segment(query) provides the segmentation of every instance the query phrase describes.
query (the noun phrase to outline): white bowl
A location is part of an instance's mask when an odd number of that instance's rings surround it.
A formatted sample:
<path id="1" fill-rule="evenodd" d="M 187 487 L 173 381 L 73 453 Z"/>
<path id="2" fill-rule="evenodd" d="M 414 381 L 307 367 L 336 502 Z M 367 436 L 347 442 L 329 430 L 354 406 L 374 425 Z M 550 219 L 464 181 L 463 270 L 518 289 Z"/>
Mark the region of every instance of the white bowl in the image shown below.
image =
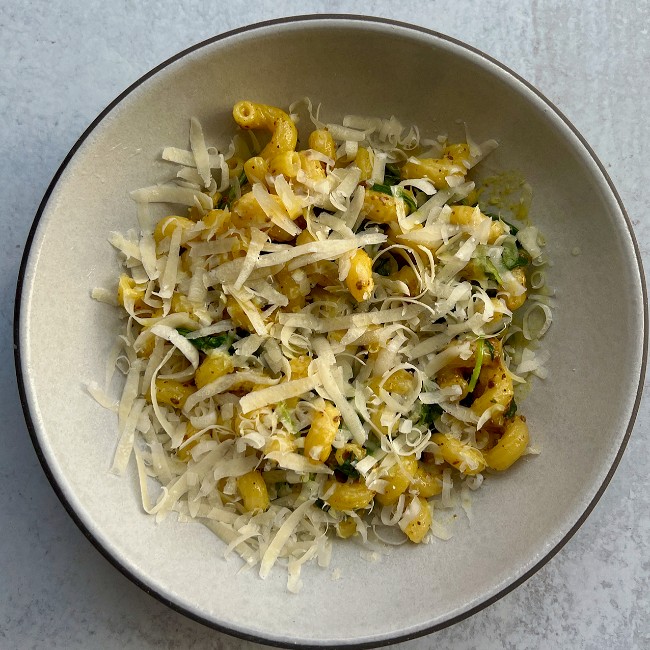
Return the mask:
<path id="1" fill-rule="evenodd" d="M 36 215 L 20 273 L 16 321 L 17 365 L 23 405 L 36 450 L 52 485 L 75 521 L 102 553 L 142 588 L 188 616 L 235 635 L 281 645 L 375 645 L 428 633 L 470 615 L 516 587 L 555 554 L 586 518 L 611 478 L 631 431 L 643 383 L 647 346 L 646 297 L 639 253 L 624 208 L 601 163 L 567 119 L 529 84 L 491 58 L 457 41 L 417 27 L 372 18 L 316 16 L 270 22 L 218 36 L 173 57 L 131 86 L 99 116 L 75 145 L 54 178 Z M 189 115 L 199 116 L 210 141 L 226 141 L 232 131 L 231 106 L 244 97 L 283 106 L 305 95 L 323 103 L 331 121 L 346 113 L 398 116 L 404 123 L 420 124 L 429 135 L 459 129 L 458 119 L 465 121 L 477 138 L 497 138 L 501 147 L 489 157 L 490 169 L 518 169 L 534 188 L 533 220 L 547 236 L 549 257 L 555 262 L 547 277 L 557 292 L 556 319 L 545 340 L 551 355 L 549 380 L 537 383 L 523 408 L 541 456 L 526 458 L 505 475 L 490 479 L 475 498 L 473 524 L 459 522 L 451 541 L 402 547 L 375 565 L 361 560 L 358 545 L 337 542 L 332 567 L 341 568 L 341 579 L 333 582 L 330 571 L 308 566 L 301 595 L 287 594 L 281 570 L 262 583 L 254 570 L 238 574 L 239 562 L 222 560 L 223 544 L 205 528 L 168 520 L 158 526 L 141 509 L 134 471 L 121 480 L 108 473 L 117 438 L 116 419 L 87 396 L 83 384 L 104 377 L 105 358 L 120 324 L 114 309 L 89 299 L 94 286 L 114 286 L 117 262 L 107 242 L 108 232 L 135 226 L 134 209 L 127 191 L 168 178 L 168 168 L 158 160 L 162 145 L 186 146 Z"/>

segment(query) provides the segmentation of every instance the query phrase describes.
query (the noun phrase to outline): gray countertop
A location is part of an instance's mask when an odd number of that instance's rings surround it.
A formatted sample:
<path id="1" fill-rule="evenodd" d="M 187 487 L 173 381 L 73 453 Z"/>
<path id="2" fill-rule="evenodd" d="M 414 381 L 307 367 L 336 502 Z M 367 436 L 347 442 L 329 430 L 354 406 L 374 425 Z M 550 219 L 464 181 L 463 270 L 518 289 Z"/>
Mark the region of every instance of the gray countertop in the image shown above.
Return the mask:
<path id="1" fill-rule="evenodd" d="M 2 131 L 0 224 L 6 241 L 0 261 L 0 356 L 0 449 L 0 648 L 253 648 L 258 646 L 223 635 L 181 616 L 150 597 L 114 569 L 83 536 L 60 504 L 39 465 L 24 423 L 15 380 L 12 349 L 13 300 L 19 264 L 33 216 L 51 177 L 82 131 L 117 94 L 156 64 L 189 45 L 229 29 L 271 18 L 308 13 L 367 13 L 417 23 L 458 38 L 495 57 L 537 86 L 581 131 L 608 169 L 634 224 L 645 264 L 649 267 L 650 223 L 645 192 L 650 182 L 650 82 L 650 3 L 646 0 L 545 1 L 483 0 L 372 2 L 365 5 L 347 0 L 318 1 L 204 2 L 65 0 L 6 0 L 0 4 L 0 34 L 4 59 L 0 73 L 0 127 Z M 644 398 L 628 448 L 612 482 L 588 520 L 557 556 L 518 589 L 473 617 L 433 635 L 395 646 L 403 649 L 450 648 L 456 650 L 514 648 L 579 648 L 619 650 L 650 648 L 650 495 L 648 474 L 650 403 Z"/>

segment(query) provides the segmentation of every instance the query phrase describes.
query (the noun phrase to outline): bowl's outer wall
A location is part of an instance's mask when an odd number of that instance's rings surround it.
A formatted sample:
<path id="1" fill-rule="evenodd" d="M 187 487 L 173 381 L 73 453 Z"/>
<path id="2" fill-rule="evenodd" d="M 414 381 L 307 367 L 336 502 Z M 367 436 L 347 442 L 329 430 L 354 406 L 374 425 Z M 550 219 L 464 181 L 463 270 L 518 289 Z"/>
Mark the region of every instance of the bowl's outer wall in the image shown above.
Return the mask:
<path id="1" fill-rule="evenodd" d="M 139 86 L 109 113 L 72 158 L 49 200 L 34 239 L 24 282 L 20 328 L 23 381 L 39 444 L 56 482 L 84 525 L 117 562 L 154 590 L 189 612 L 239 634 L 251 634 L 271 641 L 316 644 L 372 643 L 429 629 L 469 610 L 498 593 L 535 565 L 561 541 L 591 503 L 616 457 L 633 412 L 643 355 L 643 311 L 641 281 L 631 238 L 619 206 L 597 166 L 578 139 L 546 103 L 498 66 L 448 41 L 395 26 L 323 21 L 280 25 L 238 34 L 208 45 L 175 62 Z M 323 103 L 322 118 L 335 122 L 345 113 L 397 116 L 404 124 L 417 123 L 425 137 L 443 132 L 462 139 L 464 120 L 475 139 L 497 138 L 501 146 L 483 165 L 483 173 L 511 168 L 521 172 L 534 189 L 532 218 L 549 240 L 549 282 L 557 291 L 555 321 L 544 343 L 552 353 L 549 380 L 537 383 L 520 410 L 528 416 L 533 442 L 542 455 L 525 459 L 505 475 L 487 478 L 483 489 L 475 495 L 472 526 L 460 519 L 453 524 L 454 539 L 425 546 L 399 548 L 374 565 L 361 558 L 358 545 L 337 543 L 330 570 L 307 567 L 301 596 L 286 595 L 284 571 L 278 570 L 262 584 L 254 570 L 237 575 L 239 562 L 221 560 L 222 544 L 203 527 L 166 521 L 159 526 L 142 513 L 134 470 L 121 480 L 108 473 L 117 437 L 115 417 L 84 394 L 84 383 L 104 380 L 106 357 L 120 324 L 113 308 L 88 299 L 93 286 L 114 287 L 118 261 L 107 242 L 108 232 L 136 227 L 135 210 L 127 191 L 170 178 L 170 166 L 159 161 L 162 145 L 186 147 L 190 114 L 200 118 L 209 141 L 225 147 L 233 131 L 231 105 L 244 98 L 285 106 L 304 95 Z M 342 569 L 339 582 L 330 577 L 333 568 Z"/>

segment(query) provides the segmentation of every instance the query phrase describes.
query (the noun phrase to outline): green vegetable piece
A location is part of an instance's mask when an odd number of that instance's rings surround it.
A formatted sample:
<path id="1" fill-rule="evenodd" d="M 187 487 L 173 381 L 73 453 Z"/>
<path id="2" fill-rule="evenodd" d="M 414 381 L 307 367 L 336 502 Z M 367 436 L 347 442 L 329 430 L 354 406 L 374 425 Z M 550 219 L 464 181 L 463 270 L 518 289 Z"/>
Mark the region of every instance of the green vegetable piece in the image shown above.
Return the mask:
<path id="1" fill-rule="evenodd" d="M 508 270 L 512 270 L 518 267 L 525 267 L 529 264 L 530 260 L 527 254 L 514 243 L 510 243 L 503 246 L 502 260 L 504 265 Z"/>
<path id="2" fill-rule="evenodd" d="M 434 426 L 435 419 L 442 415 L 443 411 L 442 407 L 438 404 L 422 404 L 418 424 L 423 425 L 429 427 Z"/>
<path id="3" fill-rule="evenodd" d="M 378 192 L 384 193 L 385 194 L 392 195 L 391 185 L 383 184 L 376 183 L 372 185 L 371 190 Z"/>
<path id="4" fill-rule="evenodd" d="M 377 262 L 373 270 L 378 274 L 385 277 L 389 277 L 391 274 L 397 270 L 397 265 L 393 257 L 389 255 L 383 255 Z"/>
<path id="5" fill-rule="evenodd" d="M 409 207 L 412 212 L 416 211 L 417 209 L 417 205 L 416 203 L 410 195 L 406 192 L 402 190 L 398 193 L 401 197 Z"/>
<path id="6" fill-rule="evenodd" d="M 489 257 L 486 256 L 484 264 L 486 273 L 492 275 L 497 283 L 501 286 L 503 286 L 503 281 L 497 269 L 492 261 Z"/>
<path id="7" fill-rule="evenodd" d="M 491 360 L 494 360 L 495 356 L 495 351 L 494 347 L 491 342 L 487 339 L 484 340 L 484 345 L 487 347 L 490 354 Z"/>
<path id="8" fill-rule="evenodd" d="M 221 200 L 219 202 L 217 208 L 224 209 L 225 207 L 229 207 L 236 198 L 237 192 L 237 183 L 232 183 L 226 195 L 222 196 Z M 249 183 L 246 175 L 243 170 L 237 179 L 240 188 Z"/>
<path id="9" fill-rule="evenodd" d="M 197 349 L 204 352 L 208 350 L 224 347 L 230 347 L 236 337 L 231 333 L 225 333 L 223 334 L 206 336 L 192 339 L 188 339 Z M 177 328 L 177 331 L 182 335 L 186 337 L 192 330 L 185 328 Z"/>
<path id="10" fill-rule="evenodd" d="M 346 459 L 343 464 L 338 465 L 334 471 L 354 479 L 359 478 L 360 474 L 355 468 L 356 460 L 352 460 Z"/>
<path id="11" fill-rule="evenodd" d="M 292 418 L 291 414 L 284 401 L 279 403 L 275 409 L 275 413 L 277 414 L 278 418 L 289 432 L 294 433 L 296 432 L 295 428 L 295 424 Z"/>
<path id="12" fill-rule="evenodd" d="M 401 180 L 401 175 L 399 167 L 397 165 L 389 163 L 385 166 L 384 179 L 384 183 L 388 185 L 394 185 L 398 184 Z"/>
<path id="13" fill-rule="evenodd" d="M 470 380 L 468 384 L 468 392 L 471 393 L 475 389 L 480 373 L 483 361 L 484 341 L 482 338 L 477 341 L 476 354 L 476 360 L 474 368 L 471 375 Z"/>
<path id="14" fill-rule="evenodd" d="M 371 438 L 368 438 L 364 444 L 364 446 L 366 450 L 368 455 L 372 455 L 376 450 L 380 448 Z"/>
<path id="15" fill-rule="evenodd" d="M 411 211 L 417 210 L 417 204 L 413 199 L 406 191 L 399 187 L 394 193 L 391 186 L 386 183 L 382 184 L 374 183 L 370 190 L 402 198 L 409 207 Z"/>
<path id="16" fill-rule="evenodd" d="M 213 336 L 207 336 L 192 340 L 190 340 L 199 350 L 204 351 L 211 349 L 214 349 L 222 347 L 230 347 L 235 338 L 230 333 Z"/>
<path id="17" fill-rule="evenodd" d="M 514 399 L 512 399 L 509 406 L 507 410 L 504 414 L 505 419 L 511 419 L 516 414 L 517 410 L 517 405 Z"/>

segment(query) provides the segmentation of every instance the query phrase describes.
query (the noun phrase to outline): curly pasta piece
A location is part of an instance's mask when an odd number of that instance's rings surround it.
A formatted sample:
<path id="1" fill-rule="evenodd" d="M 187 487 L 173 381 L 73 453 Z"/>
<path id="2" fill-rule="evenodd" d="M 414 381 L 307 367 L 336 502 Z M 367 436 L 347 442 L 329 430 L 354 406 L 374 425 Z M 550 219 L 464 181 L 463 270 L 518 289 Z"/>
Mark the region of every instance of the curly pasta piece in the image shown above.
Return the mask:
<path id="1" fill-rule="evenodd" d="M 287 113 L 278 108 L 249 101 L 240 101 L 233 107 L 233 118 L 238 125 L 245 129 L 264 129 L 271 132 L 271 140 L 258 155 L 268 161 L 283 152 L 294 151 L 297 143 L 297 130 L 293 122 Z"/>

